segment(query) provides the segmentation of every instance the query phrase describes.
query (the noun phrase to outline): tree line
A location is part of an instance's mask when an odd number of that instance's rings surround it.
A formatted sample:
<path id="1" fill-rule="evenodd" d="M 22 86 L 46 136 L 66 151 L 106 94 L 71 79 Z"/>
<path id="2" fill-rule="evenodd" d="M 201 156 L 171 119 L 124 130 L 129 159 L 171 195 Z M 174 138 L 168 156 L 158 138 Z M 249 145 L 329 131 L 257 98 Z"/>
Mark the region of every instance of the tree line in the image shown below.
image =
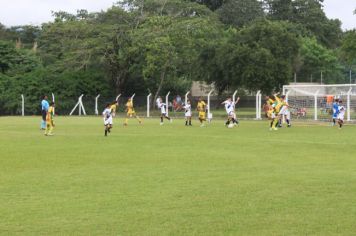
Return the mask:
<path id="1" fill-rule="evenodd" d="M 298 82 L 317 81 L 322 71 L 325 83 L 348 83 L 346 75 L 350 69 L 356 71 L 356 30 L 342 32 L 340 20 L 328 19 L 323 10 L 323 0 L 125 0 L 115 4 L 105 11 L 97 12 L 78 10 L 76 14 L 65 12 L 53 12 L 54 21 L 37 26 L 24 25 L 9 28 L 0 24 L 0 114 L 13 114 L 19 111 L 19 94 L 25 94 L 29 105 L 26 109 L 34 113 L 38 110 L 37 102 L 42 94 L 56 93 L 59 98 L 74 98 L 81 94 L 92 96 L 100 93 L 109 96 L 121 93 L 124 95 L 153 93 L 154 98 L 169 91 L 180 93 L 189 90 L 192 81 L 203 81 L 214 84 L 220 95 L 230 88 L 240 88 L 244 91 L 254 91 L 261 90 L 266 94 L 280 90 L 282 86 L 293 80 L 293 75 L 297 74 Z"/>

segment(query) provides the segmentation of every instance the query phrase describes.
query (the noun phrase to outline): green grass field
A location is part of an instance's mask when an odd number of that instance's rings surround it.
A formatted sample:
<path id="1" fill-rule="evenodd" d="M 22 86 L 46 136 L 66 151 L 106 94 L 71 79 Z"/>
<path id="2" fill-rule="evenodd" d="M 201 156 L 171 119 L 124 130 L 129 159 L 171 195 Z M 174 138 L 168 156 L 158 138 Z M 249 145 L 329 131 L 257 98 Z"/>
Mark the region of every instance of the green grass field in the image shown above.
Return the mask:
<path id="1" fill-rule="evenodd" d="M 223 120 L 214 121 L 209 127 L 200 128 L 195 120 L 194 127 L 184 127 L 182 119 L 160 126 L 158 119 L 145 120 L 142 126 L 131 120 L 128 127 L 122 127 L 122 118 L 117 120 L 111 136 L 104 138 L 102 118 L 56 117 L 55 137 L 45 137 L 39 129 L 40 117 L 1 117 L 0 125 L 0 234 L 5 235 L 356 235 L 356 126 L 345 126 L 342 130 L 323 124 L 297 123 L 291 129 L 284 128 L 274 132 L 269 132 L 267 121 L 241 121 L 240 127 L 228 129 L 223 126 Z"/>

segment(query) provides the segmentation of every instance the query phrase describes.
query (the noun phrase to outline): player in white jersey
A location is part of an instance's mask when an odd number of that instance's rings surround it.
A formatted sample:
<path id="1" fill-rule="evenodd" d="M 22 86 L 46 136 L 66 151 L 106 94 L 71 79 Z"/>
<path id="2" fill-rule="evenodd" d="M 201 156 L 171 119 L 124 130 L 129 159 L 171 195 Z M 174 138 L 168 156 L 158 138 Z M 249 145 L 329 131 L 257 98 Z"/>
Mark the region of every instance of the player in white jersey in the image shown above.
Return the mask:
<path id="1" fill-rule="evenodd" d="M 229 125 L 231 121 L 232 121 L 234 125 L 236 125 L 238 124 L 237 117 L 235 111 L 235 105 L 239 102 L 240 98 L 239 96 L 236 101 L 237 102 L 233 102 L 231 98 L 226 98 L 228 99 L 221 104 L 225 106 L 225 109 L 228 116 L 228 119 L 226 123 L 224 124 L 227 126 Z"/>
<path id="2" fill-rule="evenodd" d="M 111 106 L 110 104 L 107 104 L 105 109 L 102 114 L 103 114 L 104 123 L 105 129 L 105 135 L 106 137 L 108 132 L 109 134 L 111 131 L 111 130 L 113 124 L 113 120 Z"/>
<path id="3" fill-rule="evenodd" d="M 342 105 L 342 101 L 340 100 L 339 99 L 338 113 L 337 117 L 340 130 L 341 129 L 344 123 L 344 119 L 346 108 Z"/>
<path id="4" fill-rule="evenodd" d="M 190 100 L 187 100 L 187 103 L 185 104 L 183 108 L 185 109 L 185 125 L 187 126 L 189 126 L 187 125 L 192 126 L 191 121 L 192 114 L 191 109 L 191 104 Z"/>
<path id="5" fill-rule="evenodd" d="M 172 121 L 172 119 L 168 116 L 167 115 L 167 111 L 166 113 L 167 106 L 166 104 L 162 102 L 162 98 L 160 97 L 156 100 L 157 106 L 161 111 L 161 115 L 160 119 L 161 119 L 160 125 L 163 125 L 163 122 L 164 118 L 168 119 L 171 123 Z"/>

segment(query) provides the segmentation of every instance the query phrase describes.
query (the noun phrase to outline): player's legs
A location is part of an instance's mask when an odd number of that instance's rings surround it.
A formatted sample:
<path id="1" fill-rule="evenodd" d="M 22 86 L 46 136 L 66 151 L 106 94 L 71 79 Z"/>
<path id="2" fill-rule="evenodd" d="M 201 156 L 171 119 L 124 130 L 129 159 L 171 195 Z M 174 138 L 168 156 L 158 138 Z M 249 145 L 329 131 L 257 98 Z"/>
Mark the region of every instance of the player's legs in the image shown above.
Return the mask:
<path id="1" fill-rule="evenodd" d="M 53 124 L 52 126 L 51 122 L 46 122 L 46 126 L 45 133 L 46 136 L 50 136 L 54 134 L 52 134 L 53 128 Z"/>
<path id="2" fill-rule="evenodd" d="M 338 119 L 339 128 L 341 129 L 343 125 L 344 121 L 342 119 Z"/>
<path id="3" fill-rule="evenodd" d="M 44 110 L 42 110 L 41 114 L 42 118 L 41 123 L 41 129 L 44 130 L 46 129 L 46 111 Z"/>

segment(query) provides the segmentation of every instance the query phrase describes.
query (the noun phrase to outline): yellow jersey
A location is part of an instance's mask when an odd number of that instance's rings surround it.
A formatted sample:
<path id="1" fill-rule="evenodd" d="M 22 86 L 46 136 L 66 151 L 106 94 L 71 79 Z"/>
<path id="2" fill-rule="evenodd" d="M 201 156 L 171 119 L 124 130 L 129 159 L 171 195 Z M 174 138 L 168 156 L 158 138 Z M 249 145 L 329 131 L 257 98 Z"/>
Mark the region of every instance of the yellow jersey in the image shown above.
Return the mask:
<path id="1" fill-rule="evenodd" d="M 275 100 L 276 99 L 274 104 L 274 108 L 277 113 L 279 112 L 283 105 L 283 103 L 281 99 L 279 97 L 275 96 Z"/>
<path id="2" fill-rule="evenodd" d="M 111 113 L 116 113 L 117 106 L 118 105 L 115 104 L 111 105 L 110 110 L 113 112 Z"/>
<path id="3" fill-rule="evenodd" d="M 201 102 L 198 102 L 197 106 L 197 110 L 200 112 L 205 112 L 206 108 L 206 103 L 203 101 L 199 101 Z"/>
<path id="4" fill-rule="evenodd" d="M 51 122 L 53 121 L 54 111 L 54 107 L 52 106 L 51 105 L 48 109 L 46 117 L 46 122 Z"/>

